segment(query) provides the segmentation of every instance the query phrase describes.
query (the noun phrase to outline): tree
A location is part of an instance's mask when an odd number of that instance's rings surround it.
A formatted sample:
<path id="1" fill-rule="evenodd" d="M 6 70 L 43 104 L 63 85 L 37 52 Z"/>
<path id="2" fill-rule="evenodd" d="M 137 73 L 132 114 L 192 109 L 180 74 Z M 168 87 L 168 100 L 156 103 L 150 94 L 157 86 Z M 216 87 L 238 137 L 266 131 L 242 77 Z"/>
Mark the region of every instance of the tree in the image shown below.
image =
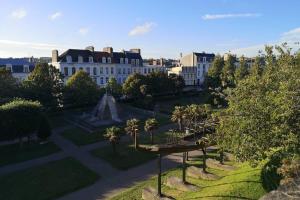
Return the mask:
<path id="1" fill-rule="evenodd" d="M 76 72 L 73 76 L 69 78 L 66 84 L 65 95 L 65 100 L 67 104 L 70 104 L 74 106 L 83 106 L 92 104 L 96 103 L 99 99 L 101 94 L 99 89 L 97 85 L 87 73 L 81 70 Z"/>
<path id="2" fill-rule="evenodd" d="M 113 77 L 111 77 L 108 82 L 106 86 L 107 90 L 111 92 L 112 95 L 116 96 L 120 96 L 122 92 L 122 86 L 116 82 L 118 81 Z"/>
<path id="3" fill-rule="evenodd" d="M 249 74 L 248 69 L 248 67 L 244 56 L 243 56 L 241 57 L 240 58 L 239 63 L 239 67 L 236 69 L 235 74 L 235 79 L 237 83 L 238 81 L 243 79 Z"/>
<path id="4" fill-rule="evenodd" d="M 263 71 L 263 58 L 259 56 L 256 56 L 253 64 L 251 67 L 250 72 L 251 75 L 254 76 L 260 77 L 262 75 Z"/>
<path id="5" fill-rule="evenodd" d="M 221 86 L 221 79 L 222 71 L 224 67 L 224 59 L 220 55 L 216 55 L 214 59 L 212 65 L 208 70 L 208 72 L 207 76 L 205 80 L 205 84 L 207 88 L 208 87 L 216 88 Z"/>
<path id="6" fill-rule="evenodd" d="M 126 128 L 125 129 L 126 133 L 130 135 L 133 138 L 134 142 L 135 149 L 139 148 L 138 147 L 138 138 L 139 124 L 139 120 L 134 118 L 133 119 L 127 120 L 126 124 Z"/>
<path id="7" fill-rule="evenodd" d="M 281 47 L 276 47 L 280 49 L 278 59 L 273 54 L 273 48 L 266 47 L 267 54 L 266 59 L 266 72 L 258 79 L 252 75 L 240 82 L 228 97 L 229 101 L 229 106 L 224 116 L 220 117 L 220 125 L 217 130 L 227 135 L 226 137 L 232 139 L 227 144 L 227 148 L 232 150 L 238 160 L 245 161 L 249 161 L 254 164 L 258 161 L 264 159 L 273 148 L 278 148 L 299 150 L 300 138 L 299 134 L 300 126 L 300 111 L 299 107 L 300 103 L 300 67 L 295 60 L 295 56 L 291 55 L 289 50 Z"/>
<path id="8" fill-rule="evenodd" d="M 154 140 L 153 138 L 153 134 L 154 130 L 156 130 L 158 127 L 158 121 L 154 118 L 150 118 L 148 119 L 147 119 L 145 123 L 144 130 L 149 133 L 150 133 L 151 140 L 151 144 L 153 144 Z"/>
<path id="9" fill-rule="evenodd" d="M 202 137 L 201 139 L 196 142 L 196 145 L 197 143 L 200 147 L 203 154 L 202 156 L 203 162 L 202 166 L 203 172 L 207 172 L 206 168 L 207 168 L 206 162 L 207 154 L 207 147 L 209 147 L 210 143 L 209 139 L 206 137 Z"/>
<path id="10" fill-rule="evenodd" d="M 18 92 L 19 86 L 19 82 L 18 84 L 17 79 L 12 76 L 11 72 L 7 70 L 4 68 L 0 68 L 0 104 L 5 102 L 14 97 L 15 97 L 19 96 Z"/>
<path id="11" fill-rule="evenodd" d="M 138 98 L 142 96 L 140 89 L 141 86 L 145 84 L 146 84 L 146 77 L 140 74 L 135 73 L 135 74 L 130 75 L 123 84 L 122 89 L 124 94 L 129 97 L 134 99 Z"/>
<path id="12" fill-rule="evenodd" d="M 225 61 L 224 67 L 222 71 L 221 78 L 223 87 L 232 87 L 234 86 L 234 82 L 235 64 L 235 57 L 231 56 L 233 55 L 228 55 L 228 57 Z"/>
<path id="13" fill-rule="evenodd" d="M 175 108 L 172 114 L 171 119 L 173 122 L 177 122 L 178 124 L 179 131 L 182 131 L 183 127 L 181 126 L 183 126 L 183 122 L 185 109 L 183 106 L 175 106 Z"/>
<path id="14" fill-rule="evenodd" d="M 51 131 L 51 127 L 49 121 L 45 115 L 42 115 L 40 119 L 39 125 L 37 133 L 38 138 L 42 140 L 45 140 L 49 138 L 52 133 Z"/>
<path id="15" fill-rule="evenodd" d="M 106 130 L 106 134 L 104 136 L 108 139 L 111 144 L 113 149 L 113 152 L 116 156 L 117 152 L 116 149 L 116 145 L 119 143 L 120 139 L 120 135 L 121 129 L 115 126 L 110 127 L 112 128 L 107 128 Z"/>
<path id="16" fill-rule="evenodd" d="M 35 67 L 33 71 L 23 83 L 24 89 L 26 93 L 25 96 L 28 99 L 36 100 L 42 103 L 46 107 L 51 109 L 55 109 L 59 107 L 62 103 L 62 98 L 63 84 L 62 77 L 58 69 L 51 65 L 44 63 L 38 63 Z"/>
<path id="17" fill-rule="evenodd" d="M 169 81 L 170 79 L 172 83 L 172 87 L 173 89 L 172 88 L 173 93 L 180 94 L 185 86 L 185 82 L 182 76 L 174 74 L 170 74 L 169 77 Z"/>
<path id="18" fill-rule="evenodd" d="M 29 137 L 37 130 L 39 123 L 35 122 L 38 122 L 41 115 L 41 111 L 42 107 L 40 103 L 38 102 L 29 101 L 20 99 L 17 99 L 10 102 L 0 106 L 0 131 L 1 129 L 0 136 L 1 140 L 13 139 L 18 138 L 21 146 L 23 141 L 23 137 Z"/>

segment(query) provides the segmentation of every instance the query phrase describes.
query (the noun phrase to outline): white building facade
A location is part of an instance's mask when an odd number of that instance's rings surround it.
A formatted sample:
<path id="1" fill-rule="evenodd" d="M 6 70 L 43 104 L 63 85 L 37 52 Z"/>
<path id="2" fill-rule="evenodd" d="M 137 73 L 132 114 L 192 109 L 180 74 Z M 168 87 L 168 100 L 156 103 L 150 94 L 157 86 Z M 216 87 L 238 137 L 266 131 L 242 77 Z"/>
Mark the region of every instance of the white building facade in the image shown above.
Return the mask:
<path id="1" fill-rule="evenodd" d="M 180 65 L 186 67 L 196 67 L 196 75 L 195 73 L 196 78 L 195 85 L 199 85 L 203 84 L 205 77 L 206 73 L 207 75 L 208 70 L 211 66 L 215 56 L 215 54 L 209 53 L 198 53 L 194 52 L 185 56 L 181 57 L 180 61 Z"/>
<path id="2" fill-rule="evenodd" d="M 1 59 L 0 60 L 0 68 L 3 68 L 11 72 L 12 76 L 16 78 L 17 80 L 21 81 L 25 80 L 34 69 L 35 65 L 32 58 L 3 58 Z"/>
<path id="3" fill-rule="evenodd" d="M 65 82 L 74 74 L 79 70 L 83 70 L 87 72 L 93 79 L 97 84 L 101 86 L 105 86 L 108 81 L 112 77 L 116 79 L 119 84 L 123 84 L 126 80 L 129 75 L 133 73 L 143 73 L 145 68 L 148 68 L 143 66 L 143 62 L 140 49 L 132 49 L 128 51 L 114 52 L 112 47 L 107 47 L 102 50 L 104 51 L 94 51 L 94 47 L 88 47 L 85 49 L 70 49 L 63 53 L 64 54 L 59 55 L 57 50 L 52 50 L 52 65 L 59 69 L 64 76 L 64 80 Z"/>

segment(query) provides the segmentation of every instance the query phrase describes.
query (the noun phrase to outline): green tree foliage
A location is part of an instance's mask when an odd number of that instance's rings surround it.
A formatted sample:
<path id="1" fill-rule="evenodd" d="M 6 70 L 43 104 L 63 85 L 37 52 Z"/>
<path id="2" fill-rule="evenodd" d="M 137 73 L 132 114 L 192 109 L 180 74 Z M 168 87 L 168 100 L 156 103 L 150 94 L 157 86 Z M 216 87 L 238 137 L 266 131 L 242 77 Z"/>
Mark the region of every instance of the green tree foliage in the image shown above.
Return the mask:
<path id="1" fill-rule="evenodd" d="M 33 71 L 29 76 L 23 83 L 25 91 L 25 97 L 28 99 L 36 100 L 42 103 L 43 107 L 54 109 L 58 107 L 62 104 L 62 98 L 63 84 L 62 77 L 58 69 L 51 65 L 44 63 L 38 63 Z"/>
<path id="2" fill-rule="evenodd" d="M 42 107 L 40 103 L 36 102 L 17 99 L 1 106 L 0 107 L 0 139 L 2 140 L 19 138 L 20 142 L 20 145 L 22 145 L 22 137 L 28 137 L 34 133 L 37 129 L 39 124 L 39 119 L 41 115 L 41 111 Z"/>
<path id="3" fill-rule="evenodd" d="M 275 47 L 280 55 L 275 59 L 272 47 L 266 47 L 266 72 L 264 72 L 260 79 L 253 75 L 240 82 L 228 97 L 229 101 L 229 106 L 224 116 L 220 117 L 220 125 L 218 128 L 218 132 L 226 134 L 226 138 L 230 138 L 230 141 L 225 139 L 227 148 L 232 150 L 235 155 L 239 160 L 244 161 L 250 160 L 253 163 L 266 157 L 270 151 L 274 148 L 294 149 L 295 151 L 299 149 L 300 139 L 299 133 L 300 129 L 300 111 L 299 107 L 300 103 L 300 65 L 295 62 L 295 56 L 291 55 L 290 50 L 284 47 Z"/>
<path id="4" fill-rule="evenodd" d="M 221 86 L 221 77 L 224 66 L 224 59 L 220 55 L 216 55 L 214 59 L 211 67 L 209 68 L 208 73 L 205 79 L 205 83 L 206 87 L 210 88 L 216 88 Z"/>
<path id="5" fill-rule="evenodd" d="M 144 126 L 144 130 L 150 134 L 151 142 L 152 145 L 154 143 L 154 139 L 153 134 L 156 129 L 158 129 L 158 125 L 159 125 L 157 120 L 154 118 L 151 118 L 147 119 Z"/>
<path id="6" fill-rule="evenodd" d="M 130 135 L 133 139 L 135 148 L 137 149 L 138 145 L 138 139 L 139 123 L 140 121 L 138 119 L 132 118 L 134 119 L 127 120 L 125 129 L 126 133 Z"/>
<path id="7" fill-rule="evenodd" d="M 245 78 L 249 73 L 247 64 L 244 56 L 240 57 L 239 61 L 239 65 L 235 72 L 235 78 L 236 82 L 237 82 Z"/>
<path id="8" fill-rule="evenodd" d="M 112 128 L 107 128 L 106 130 L 106 134 L 104 136 L 108 139 L 111 144 L 113 149 L 113 153 L 116 154 L 117 154 L 117 152 L 116 147 L 120 140 L 120 137 L 121 129 L 115 126 L 110 127 Z"/>
<path id="9" fill-rule="evenodd" d="M 222 71 L 221 78 L 223 87 L 234 87 L 234 83 L 235 77 L 234 78 L 235 68 L 235 57 L 229 54 L 224 64 L 224 67 Z"/>
<path id="10" fill-rule="evenodd" d="M 106 86 L 107 90 L 113 95 L 116 96 L 120 96 L 122 92 L 122 86 L 116 82 L 118 81 L 113 77 L 111 77 L 108 82 Z"/>
<path id="11" fill-rule="evenodd" d="M 147 84 L 146 81 L 146 77 L 140 74 L 135 73 L 135 74 L 130 75 L 123 84 L 122 89 L 124 94 L 130 98 L 134 98 L 135 99 L 141 97 L 142 95 L 140 91 L 140 87 L 143 85 Z"/>
<path id="12" fill-rule="evenodd" d="M 262 74 L 264 69 L 263 68 L 263 58 L 260 56 L 256 56 L 253 64 L 251 67 L 250 72 L 251 75 L 254 76 L 260 77 Z"/>
<path id="13" fill-rule="evenodd" d="M 99 89 L 97 85 L 87 73 L 81 70 L 76 72 L 73 76 L 69 78 L 66 84 L 65 93 L 65 102 L 67 105 L 78 106 L 83 106 L 92 104 L 96 103 L 99 99 L 101 94 Z"/>
<path id="14" fill-rule="evenodd" d="M 39 139 L 44 140 L 46 140 L 51 136 L 52 132 L 49 120 L 47 118 L 45 115 L 41 115 L 39 122 L 39 126 L 37 131 L 37 135 Z"/>
<path id="15" fill-rule="evenodd" d="M 19 96 L 18 92 L 19 90 L 19 84 L 17 81 L 17 79 L 12 76 L 11 72 L 7 70 L 4 68 L 0 68 L 0 105 L 6 102 L 12 98 Z"/>
<path id="16" fill-rule="evenodd" d="M 185 107 L 183 106 L 175 106 L 175 108 L 173 112 L 172 113 L 171 119 L 173 122 L 177 122 L 179 131 L 182 131 L 183 129 L 183 122 L 185 111 Z"/>
<path id="17" fill-rule="evenodd" d="M 173 92 L 173 93 L 178 94 L 180 94 L 185 86 L 185 82 L 182 76 L 181 76 L 174 74 L 170 74 L 168 78 L 169 78 L 170 81 L 171 79 L 172 86 L 171 84 L 171 88 Z"/>

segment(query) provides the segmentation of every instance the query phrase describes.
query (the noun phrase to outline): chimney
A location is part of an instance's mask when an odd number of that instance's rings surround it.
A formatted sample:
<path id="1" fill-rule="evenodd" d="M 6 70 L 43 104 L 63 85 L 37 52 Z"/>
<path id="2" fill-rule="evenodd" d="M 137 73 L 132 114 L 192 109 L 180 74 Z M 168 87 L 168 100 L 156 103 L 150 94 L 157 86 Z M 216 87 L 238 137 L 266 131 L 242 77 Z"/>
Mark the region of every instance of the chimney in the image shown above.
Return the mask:
<path id="1" fill-rule="evenodd" d="M 160 58 L 160 66 L 164 66 L 164 59 L 162 58 Z"/>
<path id="2" fill-rule="evenodd" d="M 184 57 L 183 56 L 182 52 L 181 54 L 180 52 L 180 58 Z"/>
<path id="3" fill-rule="evenodd" d="M 141 54 L 141 49 L 137 48 L 133 49 L 130 49 L 131 52 Z"/>
<path id="4" fill-rule="evenodd" d="M 58 50 L 52 50 L 52 63 L 58 62 Z"/>
<path id="5" fill-rule="evenodd" d="M 111 47 L 106 47 L 102 49 L 104 50 L 102 51 L 112 54 L 113 52 L 113 48 Z"/>
<path id="6" fill-rule="evenodd" d="M 86 50 L 90 50 L 88 51 L 94 52 L 94 46 L 89 46 L 84 49 Z"/>

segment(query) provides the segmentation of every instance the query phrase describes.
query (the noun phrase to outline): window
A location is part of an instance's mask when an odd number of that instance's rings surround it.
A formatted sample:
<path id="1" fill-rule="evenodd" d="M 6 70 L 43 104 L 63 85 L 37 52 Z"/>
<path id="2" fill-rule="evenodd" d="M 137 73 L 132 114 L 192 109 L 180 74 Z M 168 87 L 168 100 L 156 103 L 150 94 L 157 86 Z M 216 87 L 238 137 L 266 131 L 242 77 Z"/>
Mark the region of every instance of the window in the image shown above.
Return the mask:
<path id="1" fill-rule="evenodd" d="M 127 69 L 123 68 L 123 74 L 126 74 L 126 70 Z"/>
<path id="2" fill-rule="evenodd" d="M 121 68 L 118 68 L 118 74 L 121 74 Z"/>
<path id="3" fill-rule="evenodd" d="M 203 62 L 206 62 L 206 57 L 203 57 Z"/>
<path id="4" fill-rule="evenodd" d="M 102 63 L 106 63 L 106 58 L 104 57 L 102 57 Z"/>
<path id="5" fill-rule="evenodd" d="M 151 69 L 149 67 L 148 69 L 148 73 L 151 73 Z"/>
<path id="6" fill-rule="evenodd" d="M 152 68 L 152 72 L 154 72 L 154 68 Z"/>
<path id="7" fill-rule="evenodd" d="M 144 68 L 144 74 L 147 74 L 147 70 L 148 69 Z"/>
<path id="8" fill-rule="evenodd" d="M 87 66 L 86 71 L 90 76 L 90 67 L 88 67 Z"/>
<path id="9" fill-rule="evenodd" d="M 67 56 L 66 59 L 67 59 L 67 63 L 72 63 L 72 57 L 71 56 Z"/>
<path id="10" fill-rule="evenodd" d="M 120 64 L 123 64 L 124 62 L 124 58 L 120 58 Z"/>
<path id="11" fill-rule="evenodd" d="M 114 69 L 115 68 L 111 67 L 111 74 L 114 74 Z"/>
<path id="12" fill-rule="evenodd" d="M 127 70 L 129 75 L 131 72 L 130 68 L 127 68 L 129 69 Z"/>
<path id="13" fill-rule="evenodd" d="M 128 64 L 128 58 L 125 58 L 125 64 Z"/>
<path id="14" fill-rule="evenodd" d="M 89 56 L 89 63 L 93 63 L 93 57 L 91 56 Z"/>
<path id="15" fill-rule="evenodd" d="M 95 66 L 93 69 L 93 75 L 95 75 L 96 77 L 97 73 L 97 68 Z"/>
<path id="16" fill-rule="evenodd" d="M 100 84 L 104 84 L 103 77 L 101 77 L 100 80 Z"/>
<path id="17" fill-rule="evenodd" d="M 100 74 L 103 74 L 103 67 L 100 67 Z"/>
<path id="18" fill-rule="evenodd" d="M 73 76 L 76 72 L 76 68 L 74 67 L 72 67 L 72 74 Z"/>
<path id="19" fill-rule="evenodd" d="M 12 65 L 6 65 L 6 70 L 12 73 L 13 72 L 12 67 Z"/>
<path id="20" fill-rule="evenodd" d="M 136 59 L 136 66 L 139 66 L 139 59 Z"/>
<path id="21" fill-rule="evenodd" d="M 118 84 L 121 84 L 122 82 L 122 80 L 119 76 L 118 80 Z"/>
<path id="22" fill-rule="evenodd" d="M 133 72 L 136 73 L 136 69 L 134 67 Z"/>
<path id="23" fill-rule="evenodd" d="M 109 70 L 107 66 L 105 69 L 107 75 L 108 73 L 109 75 Z"/>
<path id="24" fill-rule="evenodd" d="M 83 63 L 83 57 L 82 56 L 78 56 L 78 63 Z"/>
<path id="25" fill-rule="evenodd" d="M 109 63 L 111 63 L 111 58 L 109 56 L 107 59 L 108 64 Z"/>
<path id="26" fill-rule="evenodd" d="M 207 65 L 203 64 L 203 72 L 201 73 L 205 74 L 206 72 L 206 66 Z"/>
<path id="27" fill-rule="evenodd" d="M 68 67 L 64 67 L 64 75 L 66 76 L 70 75 L 68 73 Z"/>
<path id="28" fill-rule="evenodd" d="M 106 83 L 108 83 L 109 79 L 110 78 L 106 77 Z"/>
<path id="29" fill-rule="evenodd" d="M 126 78 L 123 78 L 123 84 L 126 80 Z"/>
<path id="30" fill-rule="evenodd" d="M 135 66 L 135 59 L 131 59 L 131 65 L 134 66 Z"/>
<path id="31" fill-rule="evenodd" d="M 23 69 L 24 73 L 29 73 L 29 66 L 28 65 L 24 65 L 24 71 Z"/>

